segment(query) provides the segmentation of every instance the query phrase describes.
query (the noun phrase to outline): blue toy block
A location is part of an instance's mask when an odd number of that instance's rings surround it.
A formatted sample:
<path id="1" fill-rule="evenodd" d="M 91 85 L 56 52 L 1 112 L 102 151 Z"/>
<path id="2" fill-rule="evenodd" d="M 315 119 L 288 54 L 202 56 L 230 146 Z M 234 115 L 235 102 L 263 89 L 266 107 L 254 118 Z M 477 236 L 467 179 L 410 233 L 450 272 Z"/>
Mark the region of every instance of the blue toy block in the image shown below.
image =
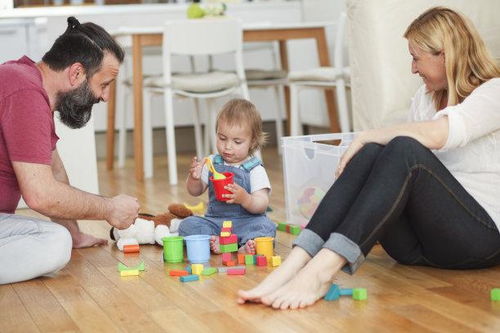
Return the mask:
<path id="1" fill-rule="evenodd" d="M 349 288 L 343 289 L 338 286 L 339 285 L 333 284 L 327 293 L 324 298 L 326 301 L 330 301 L 337 300 L 342 296 L 346 295 L 348 296 L 352 296 L 353 299 L 358 300 L 366 300 L 367 298 L 367 293 L 366 289 L 362 288 Z"/>
<path id="2" fill-rule="evenodd" d="M 186 276 L 181 276 L 180 279 L 181 282 L 188 282 L 195 281 L 199 280 L 199 276 L 197 275 L 188 275 Z"/>
<path id="3" fill-rule="evenodd" d="M 191 265 L 187 265 L 184 269 L 185 270 L 190 274 L 192 274 L 192 270 Z"/>

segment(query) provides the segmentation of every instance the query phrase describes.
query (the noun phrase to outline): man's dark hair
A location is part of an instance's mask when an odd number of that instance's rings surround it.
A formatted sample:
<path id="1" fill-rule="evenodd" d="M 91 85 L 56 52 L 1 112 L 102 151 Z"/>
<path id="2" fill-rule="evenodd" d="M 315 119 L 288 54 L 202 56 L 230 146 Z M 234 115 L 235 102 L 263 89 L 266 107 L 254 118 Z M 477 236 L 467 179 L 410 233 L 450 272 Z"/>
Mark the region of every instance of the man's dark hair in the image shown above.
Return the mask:
<path id="1" fill-rule="evenodd" d="M 124 53 L 122 49 L 114 39 L 100 26 L 90 22 L 81 24 L 74 16 L 67 19 L 68 26 L 65 32 L 57 38 L 50 50 L 43 56 L 42 61 L 48 65 L 53 71 L 60 71 L 77 62 L 81 63 L 85 70 L 88 79 L 96 72 L 100 70 L 105 52 L 109 52 L 115 56 L 117 60 L 121 63 L 124 57 Z"/>

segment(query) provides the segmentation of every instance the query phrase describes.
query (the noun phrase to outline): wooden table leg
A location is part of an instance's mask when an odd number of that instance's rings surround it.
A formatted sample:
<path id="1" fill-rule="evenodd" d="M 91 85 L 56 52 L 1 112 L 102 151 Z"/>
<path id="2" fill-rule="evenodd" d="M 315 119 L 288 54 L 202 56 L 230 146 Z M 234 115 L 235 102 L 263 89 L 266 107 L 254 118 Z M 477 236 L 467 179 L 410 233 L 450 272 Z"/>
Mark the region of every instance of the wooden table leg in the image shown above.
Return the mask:
<path id="1" fill-rule="evenodd" d="M 286 122 L 287 126 L 285 128 L 285 135 L 290 135 L 291 131 L 290 124 L 290 90 L 288 85 L 285 85 L 284 90 L 285 105 L 286 115 Z M 288 55 L 287 48 L 286 40 L 279 40 L 279 44 L 281 67 L 284 70 L 289 71 Z"/>
<path id="2" fill-rule="evenodd" d="M 107 106 L 107 120 L 106 143 L 106 166 L 108 170 L 112 170 L 114 162 L 115 132 L 115 126 L 116 104 L 116 81 L 111 83 L 110 88 L 109 98 Z"/>
<path id="3" fill-rule="evenodd" d="M 332 133 L 339 133 L 340 131 L 334 95 L 333 94 L 333 90 L 329 89 L 325 89 L 325 96 L 328 112 L 330 123 L 330 129 Z M 328 55 L 328 47 L 326 39 L 326 33 L 324 28 L 318 31 L 316 38 L 317 47 L 319 59 L 320 66 L 330 66 L 330 61 Z"/>
<path id="4" fill-rule="evenodd" d="M 143 97 L 142 90 L 143 84 L 142 61 L 142 56 L 141 35 L 133 35 L 132 42 L 133 68 L 133 88 L 134 96 L 133 94 L 134 106 L 134 148 L 135 172 L 136 180 L 143 181 L 144 177 L 143 145 Z"/>

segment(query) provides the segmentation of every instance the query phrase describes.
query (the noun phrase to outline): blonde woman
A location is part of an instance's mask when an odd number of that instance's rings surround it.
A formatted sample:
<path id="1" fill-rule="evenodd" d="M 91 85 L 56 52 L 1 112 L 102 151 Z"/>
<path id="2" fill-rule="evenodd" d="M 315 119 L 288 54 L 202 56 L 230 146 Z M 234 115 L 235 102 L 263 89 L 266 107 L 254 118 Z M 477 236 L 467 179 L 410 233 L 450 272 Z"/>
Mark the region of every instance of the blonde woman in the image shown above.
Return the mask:
<path id="1" fill-rule="evenodd" d="M 409 45 L 409 51 L 413 58 L 411 70 L 422 77 L 424 84 L 416 93 L 410 109 L 410 123 L 360 133 L 343 156 L 337 170 L 338 179 L 326 195 L 306 228 L 295 241 L 293 249 L 283 265 L 252 290 L 239 292 L 239 303 L 251 301 L 282 309 L 308 307 L 326 294 L 336 273 L 341 269 L 353 274 L 378 240 L 390 256 L 402 264 L 429 266 L 448 269 L 471 269 L 489 267 L 500 263 L 500 210 L 498 202 L 500 195 L 500 94 L 500 70 L 493 60 L 472 24 L 460 14 L 448 8 L 436 7 L 426 11 L 411 23 L 404 35 Z"/>

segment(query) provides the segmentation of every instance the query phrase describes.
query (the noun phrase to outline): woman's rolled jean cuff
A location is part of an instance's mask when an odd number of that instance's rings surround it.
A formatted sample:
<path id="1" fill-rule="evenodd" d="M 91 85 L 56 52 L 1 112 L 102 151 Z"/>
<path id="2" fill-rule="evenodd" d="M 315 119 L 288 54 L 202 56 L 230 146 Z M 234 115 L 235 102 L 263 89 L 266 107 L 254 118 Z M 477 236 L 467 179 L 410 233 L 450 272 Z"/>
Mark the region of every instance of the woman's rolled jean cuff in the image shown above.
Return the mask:
<path id="1" fill-rule="evenodd" d="M 352 275 L 359 267 L 365 259 L 365 257 L 358 245 L 345 236 L 341 234 L 337 233 L 332 233 L 330 237 L 324 244 L 322 247 L 330 250 L 345 258 L 347 260 L 347 264 L 342 268 L 343 271 Z"/>
<path id="2" fill-rule="evenodd" d="M 313 258 L 321 249 L 325 243 L 325 242 L 319 235 L 312 231 L 308 229 L 304 229 L 294 241 L 292 245 L 301 247 L 304 250 Z"/>

